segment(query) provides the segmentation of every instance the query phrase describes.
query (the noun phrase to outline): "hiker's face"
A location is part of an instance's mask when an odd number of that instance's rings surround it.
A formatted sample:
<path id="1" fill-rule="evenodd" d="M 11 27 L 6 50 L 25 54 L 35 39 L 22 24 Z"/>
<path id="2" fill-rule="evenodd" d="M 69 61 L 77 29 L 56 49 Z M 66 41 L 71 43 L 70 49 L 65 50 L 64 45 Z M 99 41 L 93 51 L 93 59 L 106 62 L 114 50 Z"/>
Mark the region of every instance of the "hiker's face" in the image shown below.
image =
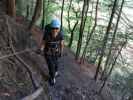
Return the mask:
<path id="1" fill-rule="evenodd" d="M 60 29 L 58 28 L 52 28 L 52 34 L 55 36 L 59 33 Z"/>

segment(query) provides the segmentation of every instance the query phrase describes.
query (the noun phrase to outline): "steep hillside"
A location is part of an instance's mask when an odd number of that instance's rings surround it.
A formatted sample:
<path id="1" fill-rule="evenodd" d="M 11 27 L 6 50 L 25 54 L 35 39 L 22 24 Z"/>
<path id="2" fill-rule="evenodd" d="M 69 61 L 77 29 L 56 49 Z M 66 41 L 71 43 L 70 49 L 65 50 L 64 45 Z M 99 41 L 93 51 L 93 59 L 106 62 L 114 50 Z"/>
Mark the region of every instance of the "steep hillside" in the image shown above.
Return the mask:
<path id="1" fill-rule="evenodd" d="M 44 57 L 35 53 L 35 49 L 37 48 L 37 44 L 39 44 L 40 39 L 42 36 L 42 32 L 37 28 L 32 30 L 33 33 L 31 37 L 31 32 L 29 32 L 26 28 L 27 24 L 23 23 L 19 23 L 14 19 L 3 13 L 0 16 L 0 70 L 0 100 L 113 100 L 111 95 L 110 94 L 110 90 L 107 86 L 100 95 L 97 92 L 99 88 L 100 84 L 95 82 L 92 78 L 96 69 L 89 65 L 81 65 L 77 63 L 74 59 L 74 55 L 73 54 L 69 49 L 65 48 L 64 52 L 64 56 L 59 60 L 60 65 L 59 66 L 59 77 L 57 77 L 57 82 L 55 86 L 53 87 L 49 86 L 47 81 L 49 76 L 48 75 L 48 71 L 46 63 Z M 2 11 L 5 12 L 4 8 Z M 2 4 L 1 0 L 0 4 Z M 0 6 L 1 7 L 3 8 L 3 6 Z"/>

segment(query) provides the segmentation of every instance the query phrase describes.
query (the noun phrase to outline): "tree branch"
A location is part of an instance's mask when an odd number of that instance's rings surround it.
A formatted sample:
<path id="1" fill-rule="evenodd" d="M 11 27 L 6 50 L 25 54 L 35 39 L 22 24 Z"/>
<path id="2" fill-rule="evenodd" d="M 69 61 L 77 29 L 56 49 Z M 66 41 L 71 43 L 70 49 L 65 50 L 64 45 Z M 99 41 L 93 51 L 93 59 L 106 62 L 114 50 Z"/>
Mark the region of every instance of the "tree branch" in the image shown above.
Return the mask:
<path id="1" fill-rule="evenodd" d="M 6 20 L 7 28 L 9 35 L 9 44 L 11 48 L 11 50 L 16 58 L 20 63 L 24 65 L 25 68 L 29 74 L 32 84 L 35 90 L 36 88 L 37 90 L 37 86 L 36 83 L 35 83 L 32 75 L 32 71 L 30 71 L 30 66 L 24 62 L 24 61 L 21 57 L 14 53 L 16 53 L 16 52 L 14 47 L 12 41 L 11 37 L 12 31 L 9 25 L 8 18 Z"/>

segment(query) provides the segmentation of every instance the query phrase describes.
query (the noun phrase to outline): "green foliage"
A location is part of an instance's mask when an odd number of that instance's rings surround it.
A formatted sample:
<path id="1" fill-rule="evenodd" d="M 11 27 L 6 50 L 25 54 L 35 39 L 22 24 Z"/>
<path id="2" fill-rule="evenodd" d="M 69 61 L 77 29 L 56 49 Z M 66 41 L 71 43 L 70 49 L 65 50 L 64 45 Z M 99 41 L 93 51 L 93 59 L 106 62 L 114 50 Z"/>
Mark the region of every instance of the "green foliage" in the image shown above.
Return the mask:
<path id="1" fill-rule="evenodd" d="M 112 79 L 114 80 L 113 87 L 111 87 L 115 90 L 115 94 L 117 90 L 117 94 L 119 91 L 119 94 L 121 97 L 126 94 L 129 94 L 129 96 L 132 95 L 133 91 L 133 84 L 132 86 L 133 82 L 133 73 L 129 73 L 128 75 L 121 75 L 116 73 L 113 77 L 112 75 Z"/>

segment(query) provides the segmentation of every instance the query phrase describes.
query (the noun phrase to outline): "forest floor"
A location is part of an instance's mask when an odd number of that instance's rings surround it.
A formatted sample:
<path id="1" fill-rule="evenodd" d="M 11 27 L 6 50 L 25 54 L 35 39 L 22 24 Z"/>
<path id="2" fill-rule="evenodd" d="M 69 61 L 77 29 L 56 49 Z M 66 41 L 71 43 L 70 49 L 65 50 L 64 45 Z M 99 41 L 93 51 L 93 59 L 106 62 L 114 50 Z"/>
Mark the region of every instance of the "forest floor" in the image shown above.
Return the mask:
<path id="1" fill-rule="evenodd" d="M 100 84 L 96 83 L 93 79 L 94 73 L 95 75 L 95 69 L 97 68 L 93 68 L 96 66 L 92 66 L 88 65 L 87 66 L 78 64 L 75 60 L 74 57 L 73 53 L 68 49 L 65 48 L 64 52 L 65 56 L 62 57 L 59 61 L 59 75 L 56 79 L 56 83 L 54 87 L 49 86 L 48 90 L 50 95 L 52 99 L 53 100 L 113 100 L 112 97 L 109 92 L 110 92 L 108 88 L 105 88 L 101 94 L 97 94 L 97 92 L 99 88 Z M 43 67 L 45 68 L 43 69 L 47 69 L 47 65 L 46 64 L 45 66 L 46 62 Z M 48 70 L 47 71 L 48 73 Z"/>
<path id="2" fill-rule="evenodd" d="M 91 70 L 84 70 L 84 66 L 81 67 L 75 60 L 73 55 L 72 54 L 68 49 L 65 49 L 65 53 L 68 53 L 58 61 L 60 62 L 59 69 L 59 77 L 57 77 L 57 82 L 55 86 L 53 87 L 49 87 L 52 98 L 55 98 L 52 100 L 94 100 L 94 98 L 96 98 L 95 92 L 97 86 L 92 78 L 94 74 L 94 71 L 90 69 Z M 98 99 L 101 100 L 103 99 Z"/>

